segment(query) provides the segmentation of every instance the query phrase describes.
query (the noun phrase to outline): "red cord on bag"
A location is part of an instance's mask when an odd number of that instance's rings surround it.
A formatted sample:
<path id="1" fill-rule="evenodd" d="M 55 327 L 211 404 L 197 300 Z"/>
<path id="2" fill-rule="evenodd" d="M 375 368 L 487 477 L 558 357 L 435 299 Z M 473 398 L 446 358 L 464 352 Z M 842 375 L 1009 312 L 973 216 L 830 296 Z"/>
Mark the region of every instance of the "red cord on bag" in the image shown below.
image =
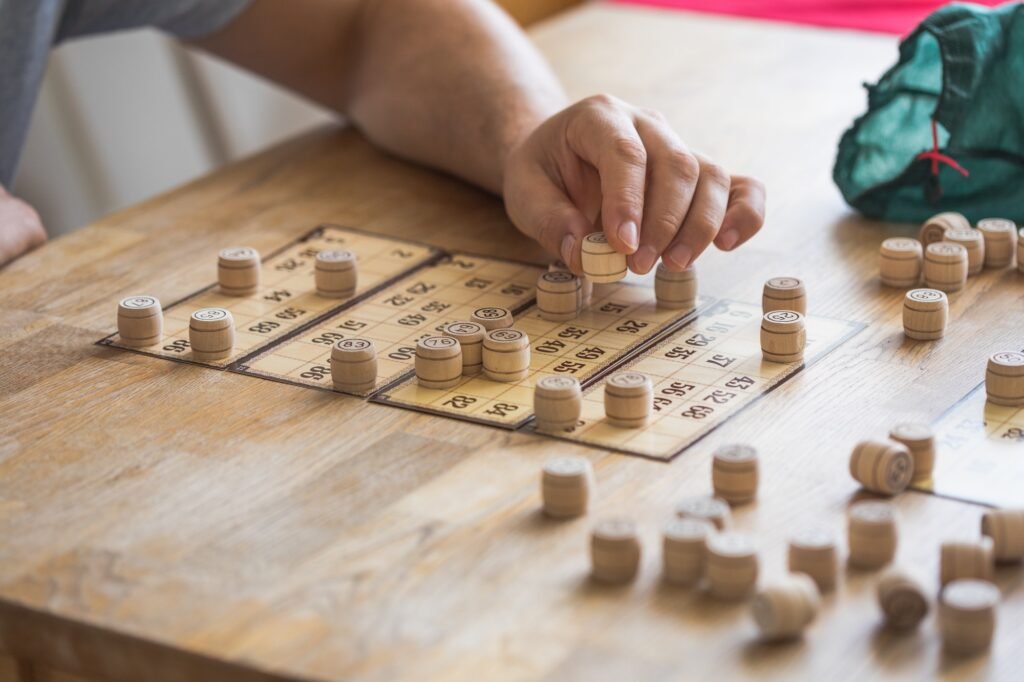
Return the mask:
<path id="1" fill-rule="evenodd" d="M 931 159 L 931 175 L 938 176 L 940 163 L 945 163 L 965 177 L 969 177 L 969 172 L 961 166 L 951 157 L 940 152 L 938 143 L 937 124 L 934 118 L 931 123 L 933 143 L 933 150 L 922 152 L 915 157 L 915 160 Z"/>

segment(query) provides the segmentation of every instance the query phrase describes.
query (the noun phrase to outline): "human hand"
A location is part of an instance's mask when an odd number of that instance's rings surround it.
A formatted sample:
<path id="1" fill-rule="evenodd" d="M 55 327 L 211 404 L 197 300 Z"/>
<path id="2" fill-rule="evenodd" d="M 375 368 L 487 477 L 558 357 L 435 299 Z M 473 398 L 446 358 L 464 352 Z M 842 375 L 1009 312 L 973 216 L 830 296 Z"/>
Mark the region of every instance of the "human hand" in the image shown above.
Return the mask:
<path id="1" fill-rule="evenodd" d="M 38 214 L 31 206 L 6 192 L 0 185 L 0 266 L 8 263 L 42 244 L 46 241 L 46 234 Z"/>
<path id="2" fill-rule="evenodd" d="M 722 250 L 730 251 L 756 234 L 764 222 L 765 189 L 755 178 L 728 175 L 720 166 L 689 150 L 659 113 L 637 108 L 610 96 L 600 95 L 581 100 L 545 121 L 509 154 L 505 170 L 503 191 L 508 214 L 515 225 L 578 273 L 582 272 L 580 253 L 583 235 L 593 231 L 597 216 L 611 246 L 627 256 L 630 269 L 640 274 L 650 272 L 660 256 L 669 269 L 680 271 L 688 267 L 712 242 Z"/>

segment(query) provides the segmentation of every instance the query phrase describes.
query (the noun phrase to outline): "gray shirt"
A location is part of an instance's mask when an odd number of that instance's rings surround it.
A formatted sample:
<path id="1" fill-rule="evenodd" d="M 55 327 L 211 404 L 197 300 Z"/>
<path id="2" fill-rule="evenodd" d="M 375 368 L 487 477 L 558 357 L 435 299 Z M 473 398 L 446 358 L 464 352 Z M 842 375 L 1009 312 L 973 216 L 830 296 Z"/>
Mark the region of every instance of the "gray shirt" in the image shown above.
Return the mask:
<path id="1" fill-rule="evenodd" d="M 45 70 L 50 49 L 68 39 L 97 33 L 149 26 L 161 29 L 181 38 L 196 38 L 219 29 L 240 13 L 250 0 L 0 0 L 0 184 L 8 188 L 13 179 L 33 109 Z"/>

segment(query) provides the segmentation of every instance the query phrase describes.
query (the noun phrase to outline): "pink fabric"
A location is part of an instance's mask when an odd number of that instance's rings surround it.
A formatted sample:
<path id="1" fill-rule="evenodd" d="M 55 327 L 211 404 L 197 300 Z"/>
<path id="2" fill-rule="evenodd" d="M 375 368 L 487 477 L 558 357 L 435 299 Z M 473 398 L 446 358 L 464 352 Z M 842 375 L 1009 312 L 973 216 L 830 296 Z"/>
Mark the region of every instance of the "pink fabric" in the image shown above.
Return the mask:
<path id="1" fill-rule="evenodd" d="M 792 23 L 851 29 L 904 35 L 908 33 L 935 9 L 947 3 L 933 0 L 679 0 L 614 0 L 622 4 L 646 5 L 710 13 L 758 18 Z M 978 4 L 991 7 L 1001 4 L 1004 0 L 973 0 Z"/>

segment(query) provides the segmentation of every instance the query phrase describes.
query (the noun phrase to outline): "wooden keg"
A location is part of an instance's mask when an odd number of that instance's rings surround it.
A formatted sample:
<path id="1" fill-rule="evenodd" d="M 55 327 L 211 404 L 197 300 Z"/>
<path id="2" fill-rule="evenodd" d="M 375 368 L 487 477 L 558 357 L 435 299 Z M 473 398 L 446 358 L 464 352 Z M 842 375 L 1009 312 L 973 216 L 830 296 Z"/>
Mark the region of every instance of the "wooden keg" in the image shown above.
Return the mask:
<path id="1" fill-rule="evenodd" d="M 364 394 L 373 390 L 376 384 L 378 367 L 376 349 L 372 341 L 368 339 L 352 337 L 339 340 L 333 344 L 330 357 L 330 365 L 333 385 L 336 390 L 355 394 Z"/>
<path id="2" fill-rule="evenodd" d="M 261 261 L 259 251 L 250 247 L 232 247 L 221 250 L 218 255 L 218 281 L 221 293 L 232 296 L 247 296 L 258 292 L 261 280 Z"/>
<path id="3" fill-rule="evenodd" d="M 122 344 L 129 347 L 138 348 L 155 345 L 161 341 L 163 330 L 163 315 L 160 302 L 156 297 L 144 295 L 125 297 L 119 302 L 117 316 L 118 333 Z"/>
<path id="4" fill-rule="evenodd" d="M 541 273 L 538 279 L 536 290 L 536 303 L 539 314 L 544 319 L 555 321 L 564 321 L 571 320 L 577 317 L 581 300 L 581 281 L 570 272 L 562 271 L 549 272 Z"/>
<path id="5" fill-rule="evenodd" d="M 234 318 L 228 310 L 221 308 L 202 308 L 192 313 L 189 325 L 189 340 L 192 351 L 192 357 L 197 361 L 204 362 L 221 359 L 230 356 L 234 346 L 235 336 Z"/>
<path id="6" fill-rule="evenodd" d="M 356 294 L 358 275 L 356 256 L 349 250 L 324 250 L 317 254 L 315 262 L 315 285 L 319 295 L 332 298 L 350 298 Z"/>
<path id="7" fill-rule="evenodd" d="M 493 381 L 506 382 L 514 382 L 523 380 L 528 376 L 530 368 L 530 348 L 528 336 L 522 331 L 510 328 L 500 328 L 487 332 L 484 338 L 482 355 L 484 374 Z"/>

